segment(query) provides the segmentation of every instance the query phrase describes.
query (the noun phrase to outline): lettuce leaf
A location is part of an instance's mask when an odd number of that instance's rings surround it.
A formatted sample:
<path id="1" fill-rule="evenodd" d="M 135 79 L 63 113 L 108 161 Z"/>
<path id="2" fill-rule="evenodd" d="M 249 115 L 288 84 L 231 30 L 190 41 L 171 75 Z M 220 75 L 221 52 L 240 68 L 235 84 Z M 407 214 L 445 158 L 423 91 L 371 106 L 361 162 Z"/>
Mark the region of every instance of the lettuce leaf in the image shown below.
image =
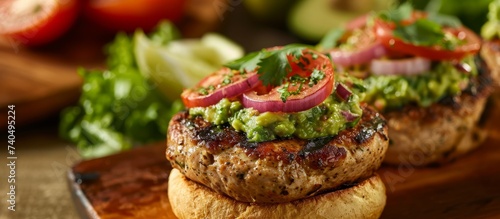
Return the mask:
<path id="1" fill-rule="evenodd" d="M 87 158 L 103 156 L 131 148 L 134 145 L 165 139 L 168 123 L 172 115 L 184 108 L 180 100 L 172 101 L 165 99 L 154 82 L 148 80 L 140 73 L 135 60 L 133 42 L 132 37 L 120 32 L 111 44 L 106 47 L 108 70 L 88 70 L 81 68 L 77 71 L 83 79 L 82 93 L 77 105 L 63 109 L 59 129 L 60 136 L 76 144 L 83 157 Z M 179 37 L 177 31 L 170 23 L 163 23 L 148 37 L 161 44 L 165 44 Z"/>

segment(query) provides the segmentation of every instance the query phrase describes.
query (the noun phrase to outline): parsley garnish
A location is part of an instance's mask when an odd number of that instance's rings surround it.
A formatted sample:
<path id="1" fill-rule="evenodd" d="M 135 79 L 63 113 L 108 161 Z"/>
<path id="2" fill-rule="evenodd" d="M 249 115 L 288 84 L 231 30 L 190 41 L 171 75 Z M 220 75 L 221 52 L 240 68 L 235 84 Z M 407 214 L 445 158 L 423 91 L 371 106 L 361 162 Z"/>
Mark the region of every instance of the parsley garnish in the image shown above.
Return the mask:
<path id="1" fill-rule="evenodd" d="M 262 50 L 258 52 L 251 53 L 244 57 L 225 64 L 226 67 L 243 72 L 246 71 L 253 71 L 257 69 L 257 73 L 259 74 L 259 78 L 265 86 L 269 85 L 278 86 L 284 83 L 284 81 L 291 69 L 290 64 L 288 60 L 288 56 L 292 56 L 292 59 L 297 62 L 303 54 L 303 50 L 308 47 L 304 45 L 294 44 L 290 44 L 279 49 L 271 50 Z"/>

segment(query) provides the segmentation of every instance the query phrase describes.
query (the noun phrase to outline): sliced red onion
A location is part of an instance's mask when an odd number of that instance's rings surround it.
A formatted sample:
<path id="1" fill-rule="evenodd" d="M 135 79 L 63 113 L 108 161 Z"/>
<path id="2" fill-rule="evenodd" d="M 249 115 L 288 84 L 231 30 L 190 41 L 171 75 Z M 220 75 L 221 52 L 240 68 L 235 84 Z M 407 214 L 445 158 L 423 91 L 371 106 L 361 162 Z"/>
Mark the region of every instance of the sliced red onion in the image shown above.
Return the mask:
<path id="1" fill-rule="evenodd" d="M 429 70 L 431 66 L 431 60 L 420 57 L 411 57 L 413 58 L 399 59 L 395 60 L 385 59 L 380 59 L 371 61 L 370 66 L 370 72 L 375 75 L 417 75 L 425 72 Z"/>
<path id="2" fill-rule="evenodd" d="M 359 115 L 354 114 L 349 111 L 341 111 L 342 116 L 348 121 L 346 122 L 352 122 L 356 120 L 359 116 Z"/>
<path id="3" fill-rule="evenodd" d="M 240 78 L 239 80 L 228 85 L 220 88 L 216 88 L 214 92 L 204 96 L 197 96 L 193 98 L 190 98 L 189 102 L 188 107 L 199 106 L 204 107 L 212 105 L 217 103 L 223 98 L 228 98 L 235 97 L 253 88 L 257 85 L 259 81 L 258 76 L 259 76 L 256 72 L 246 73 L 245 78 Z M 201 81 L 199 85 L 203 87 L 206 87 L 214 83 L 210 81 L 211 77 L 207 77 L 205 80 Z"/>
<path id="4" fill-rule="evenodd" d="M 366 48 L 355 51 L 348 51 L 334 50 L 330 52 L 330 56 L 334 64 L 336 64 L 345 67 L 362 64 L 367 63 L 374 59 L 384 56 L 387 52 L 384 46 L 380 42 L 376 42 Z"/>
<path id="5" fill-rule="evenodd" d="M 348 98 L 352 95 L 352 92 L 348 90 L 345 86 L 339 83 L 336 88 L 336 93 L 339 97 L 345 101 L 349 99 Z"/>
<path id="6" fill-rule="evenodd" d="M 331 74 L 330 75 L 331 79 L 327 80 L 323 85 L 323 86 L 316 90 L 307 90 L 301 95 L 296 97 L 292 96 L 285 102 L 278 98 L 272 98 L 269 96 L 278 95 L 272 91 L 267 94 L 262 95 L 258 95 L 255 91 L 250 91 L 243 94 L 242 101 L 242 105 L 247 108 L 251 107 L 255 109 L 260 112 L 297 112 L 306 110 L 318 105 L 324 101 L 331 93 L 333 89 L 333 78 Z M 307 93 L 307 91 L 315 92 L 313 93 Z M 278 89 L 274 88 L 273 90 Z"/>
<path id="7" fill-rule="evenodd" d="M 467 74 L 472 72 L 472 68 L 469 64 L 457 61 L 455 62 L 453 62 L 453 64 L 454 68 L 463 73 L 466 73 Z"/>

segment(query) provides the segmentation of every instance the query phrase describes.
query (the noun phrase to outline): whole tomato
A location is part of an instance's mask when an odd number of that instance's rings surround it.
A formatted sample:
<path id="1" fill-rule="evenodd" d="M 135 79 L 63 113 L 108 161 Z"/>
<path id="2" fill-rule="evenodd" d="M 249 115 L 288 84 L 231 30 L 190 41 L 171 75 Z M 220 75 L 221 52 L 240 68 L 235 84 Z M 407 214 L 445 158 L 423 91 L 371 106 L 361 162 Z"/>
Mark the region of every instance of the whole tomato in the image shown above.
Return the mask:
<path id="1" fill-rule="evenodd" d="M 87 0 L 84 6 L 84 12 L 86 17 L 98 25 L 112 31 L 125 31 L 129 32 L 133 31 L 137 28 L 141 28 L 146 31 L 151 30 L 161 19 L 167 19 L 175 23 L 180 21 L 183 15 L 185 3 L 185 0 Z"/>
<path id="2" fill-rule="evenodd" d="M 2 0 L 0 3 L 0 35 L 10 38 L 16 43 L 25 45 L 34 46 L 45 44 L 54 40 L 66 32 L 74 22 L 78 14 L 80 5 L 77 0 Z"/>

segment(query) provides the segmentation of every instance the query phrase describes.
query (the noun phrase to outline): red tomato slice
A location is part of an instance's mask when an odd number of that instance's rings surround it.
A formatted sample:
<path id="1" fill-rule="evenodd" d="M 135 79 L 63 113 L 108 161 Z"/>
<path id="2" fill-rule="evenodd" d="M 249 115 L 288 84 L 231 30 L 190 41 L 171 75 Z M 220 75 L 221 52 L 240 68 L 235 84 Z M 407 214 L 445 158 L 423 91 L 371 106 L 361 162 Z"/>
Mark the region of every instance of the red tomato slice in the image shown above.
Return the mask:
<path id="1" fill-rule="evenodd" d="M 299 68 L 297 72 L 294 72 L 288 75 L 310 76 L 314 70 L 319 70 L 324 73 L 324 77 L 313 86 L 309 86 L 307 80 L 302 86 L 300 91 L 296 94 L 289 96 L 285 102 L 281 99 L 281 95 L 278 91 L 286 86 L 286 83 L 282 85 L 272 88 L 268 93 L 260 94 L 254 90 L 244 93 L 242 101 L 245 107 L 251 107 L 261 112 L 265 112 L 269 111 L 274 112 L 296 112 L 309 109 L 321 103 L 332 93 L 334 81 L 334 74 L 333 67 L 328 57 L 322 54 L 308 50 L 304 54 L 301 62 L 309 63 L 303 67 L 305 68 Z M 293 86 L 290 82 L 288 89 L 289 92 L 293 92 L 298 90 L 300 86 L 299 82 Z M 292 67 L 292 71 L 297 69 Z M 316 56 L 316 58 L 312 58 L 312 56 Z"/>
<path id="2" fill-rule="evenodd" d="M 481 46 L 481 40 L 475 33 L 465 27 L 451 28 L 447 27 L 443 28 L 443 32 L 452 34 L 465 43 L 458 45 L 452 50 L 448 50 L 437 45 L 435 46 L 419 46 L 404 41 L 393 35 L 394 25 L 380 20 L 375 21 L 375 33 L 379 41 L 389 50 L 427 58 L 433 60 L 447 60 L 460 59 L 469 54 L 474 54 L 478 52 Z"/>
<path id="3" fill-rule="evenodd" d="M 79 10 L 79 3 L 75 0 L 39 0 L 35 1 L 19 0 L 5 0 L 0 2 L 0 34 L 8 37 L 12 39 L 17 43 L 28 45 L 41 45 L 50 42 L 54 40 L 66 32 L 74 22 Z"/>
<path id="4" fill-rule="evenodd" d="M 224 98 L 230 98 L 238 96 L 247 91 L 255 87 L 259 82 L 257 73 L 253 72 L 244 74 L 240 74 L 238 71 L 234 71 L 228 68 L 222 68 L 222 69 L 209 75 L 197 84 L 197 86 L 191 89 L 187 89 L 182 92 L 181 97 L 185 106 L 189 108 L 192 107 L 206 107 L 217 103 Z"/>
<path id="5" fill-rule="evenodd" d="M 138 28 L 148 31 L 155 27 L 158 22 L 163 19 L 167 19 L 175 23 L 180 21 L 184 12 L 185 0 L 87 0 L 84 8 L 86 17 L 103 27 L 112 31 L 126 31 L 130 32 Z"/>

